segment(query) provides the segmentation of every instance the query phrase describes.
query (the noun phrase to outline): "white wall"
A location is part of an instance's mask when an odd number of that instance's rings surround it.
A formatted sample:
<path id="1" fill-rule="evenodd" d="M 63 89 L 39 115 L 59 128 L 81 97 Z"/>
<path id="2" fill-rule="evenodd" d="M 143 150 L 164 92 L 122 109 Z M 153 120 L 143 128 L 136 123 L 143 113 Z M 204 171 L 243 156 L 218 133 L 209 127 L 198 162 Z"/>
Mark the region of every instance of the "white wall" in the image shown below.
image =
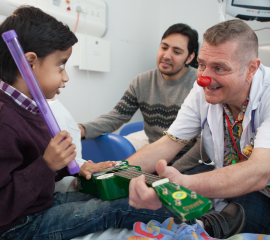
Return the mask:
<path id="1" fill-rule="evenodd" d="M 259 56 L 261 60 L 262 63 L 267 66 L 270 66 L 270 56 L 269 58 L 270 54 L 270 43 L 269 46 L 263 46 L 259 48 Z"/>
<path id="2" fill-rule="evenodd" d="M 6 16 L 0 15 L 0 23 L 5 20 Z"/>
<path id="3" fill-rule="evenodd" d="M 160 40 L 158 18 L 159 20 L 159 5 L 156 0 L 136 0 L 132 1 L 120 0 L 115 0 L 111 1 L 107 0 L 108 12 L 108 29 L 106 34 L 103 39 L 111 42 L 111 72 L 107 73 L 81 71 L 72 66 L 72 58 L 67 64 L 67 71 L 70 77 L 70 81 L 67 85 L 66 89 L 62 90 L 58 98 L 68 109 L 74 117 L 77 122 L 83 122 L 93 120 L 97 117 L 112 110 L 123 95 L 129 84 L 136 75 L 140 73 L 156 67 L 156 55 Z M 137 111 L 131 122 L 142 121 L 141 113 Z"/>
<path id="4" fill-rule="evenodd" d="M 199 41 L 201 46 L 203 33 L 210 27 L 219 22 L 219 17 L 218 13 L 219 5 L 216 0 L 130 0 L 106 0 L 108 8 L 108 29 L 106 34 L 103 38 L 111 43 L 111 73 L 91 72 L 81 71 L 77 68 L 72 66 L 72 58 L 67 64 L 67 71 L 70 77 L 69 81 L 66 88 L 61 90 L 61 94 L 57 97 L 66 107 L 74 117 L 77 122 L 82 122 L 94 120 L 95 118 L 112 110 L 124 93 L 128 85 L 137 74 L 152 69 L 156 67 L 156 56 L 161 37 L 166 29 L 171 25 L 179 22 L 186 23 L 197 30 L 199 34 Z M 257 32 L 260 45 L 270 44 L 270 30 L 265 30 Z M 264 64 L 270 67 L 269 49 L 262 48 L 260 51 Z M 252 21 L 247 23 L 254 29 L 263 28 L 261 27 L 270 26 L 270 22 L 264 23 Z M 131 122 L 141 121 L 142 117 L 140 113 L 136 113 Z M 233 19 L 229 15 L 226 19 Z M 0 16 L 0 21 L 5 17 Z"/>
<path id="5" fill-rule="evenodd" d="M 191 27 L 197 30 L 199 34 L 199 41 L 201 46 L 203 33 L 210 27 L 218 23 L 219 23 L 218 10 L 218 4 L 217 0 L 161 0 L 161 5 L 160 7 L 162 15 L 161 13 L 160 35 L 171 25 L 177 23 L 186 23 Z"/>
<path id="6" fill-rule="evenodd" d="M 217 0 L 160 0 L 161 17 L 160 20 L 160 35 L 165 31 L 167 27 L 175 23 L 180 22 L 185 23 L 189 25 L 193 28 L 197 30 L 199 34 L 199 41 L 201 46 L 203 39 L 203 35 L 206 30 L 210 27 L 218 23 L 219 23 L 219 4 Z M 255 31 L 258 37 L 260 45 L 264 45 L 268 44 L 270 47 L 270 29 L 266 29 L 268 30 Z M 246 21 L 253 30 L 260 29 L 266 27 L 270 27 L 270 22 Z M 259 50 L 259 57 L 262 57 L 262 63 L 267 66 L 270 66 L 270 58 L 265 57 L 267 53 L 264 47 Z M 226 21 L 234 18 L 226 14 Z"/>

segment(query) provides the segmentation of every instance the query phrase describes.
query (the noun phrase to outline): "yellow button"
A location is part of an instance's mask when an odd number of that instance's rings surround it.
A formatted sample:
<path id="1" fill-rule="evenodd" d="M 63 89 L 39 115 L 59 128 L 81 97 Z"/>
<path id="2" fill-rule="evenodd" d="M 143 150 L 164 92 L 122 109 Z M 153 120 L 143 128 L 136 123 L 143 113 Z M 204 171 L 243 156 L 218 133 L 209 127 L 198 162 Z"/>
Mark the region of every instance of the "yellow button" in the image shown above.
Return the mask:
<path id="1" fill-rule="evenodd" d="M 174 192 L 172 195 L 173 198 L 176 199 L 180 199 L 181 200 L 186 198 L 187 197 L 187 193 L 183 191 L 176 191 L 178 192 Z"/>

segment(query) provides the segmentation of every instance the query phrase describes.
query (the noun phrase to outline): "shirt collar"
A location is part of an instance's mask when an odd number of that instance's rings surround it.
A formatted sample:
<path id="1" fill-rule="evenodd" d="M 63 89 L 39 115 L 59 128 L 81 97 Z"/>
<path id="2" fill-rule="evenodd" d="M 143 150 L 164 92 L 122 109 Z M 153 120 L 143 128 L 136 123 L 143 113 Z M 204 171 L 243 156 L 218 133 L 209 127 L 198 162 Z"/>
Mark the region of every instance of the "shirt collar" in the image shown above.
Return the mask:
<path id="1" fill-rule="evenodd" d="M 0 89 L 5 93 L 11 97 L 12 97 L 15 102 L 22 107 L 34 114 L 40 114 L 39 110 L 35 101 L 29 98 L 24 94 L 19 91 L 13 87 L 7 84 L 3 81 L 0 78 Z"/>
<path id="2" fill-rule="evenodd" d="M 249 98 L 248 96 L 242 107 L 242 111 L 238 114 L 238 116 L 236 120 L 239 121 L 241 121 L 242 123 L 246 109 L 249 102 Z M 227 104 L 222 104 L 224 111 L 227 115 L 228 116 L 231 123 L 234 124 L 235 121 L 234 120 L 232 115 L 229 110 L 227 106 Z"/>

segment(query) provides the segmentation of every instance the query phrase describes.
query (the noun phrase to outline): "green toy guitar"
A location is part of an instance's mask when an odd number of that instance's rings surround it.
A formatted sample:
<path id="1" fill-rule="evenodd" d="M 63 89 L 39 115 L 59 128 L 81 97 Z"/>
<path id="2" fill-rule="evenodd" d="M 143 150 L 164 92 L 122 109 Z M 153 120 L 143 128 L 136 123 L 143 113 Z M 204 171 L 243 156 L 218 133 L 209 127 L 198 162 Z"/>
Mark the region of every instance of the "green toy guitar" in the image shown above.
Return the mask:
<path id="1" fill-rule="evenodd" d="M 129 184 L 130 180 L 141 175 L 145 175 L 147 185 L 155 189 L 163 205 L 176 215 L 180 220 L 185 221 L 201 217 L 206 212 L 211 208 L 211 201 L 179 185 L 169 182 L 168 178 L 162 179 L 158 177 L 158 176 L 142 172 L 141 171 L 140 167 L 128 165 L 128 162 L 125 161 L 119 162 L 111 168 L 103 170 L 92 175 L 91 179 L 87 181 L 84 177 L 80 176 L 77 179 L 80 192 L 98 195 L 101 200 L 111 200 L 127 196 L 129 195 Z"/>

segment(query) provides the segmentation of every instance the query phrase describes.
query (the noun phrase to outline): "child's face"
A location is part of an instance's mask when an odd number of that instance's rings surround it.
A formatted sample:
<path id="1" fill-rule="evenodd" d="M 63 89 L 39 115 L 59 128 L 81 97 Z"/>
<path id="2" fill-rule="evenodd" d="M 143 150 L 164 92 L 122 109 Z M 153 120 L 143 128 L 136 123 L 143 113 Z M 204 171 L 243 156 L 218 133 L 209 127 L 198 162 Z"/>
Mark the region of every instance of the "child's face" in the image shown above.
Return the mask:
<path id="1" fill-rule="evenodd" d="M 60 94 L 60 92 L 59 88 L 64 88 L 66 83 L 69 79 L 65 69 L 65 65 L 70 56 L 72 52 L 72 47 L 71 47 L 65 51 L 60 51 L 58 50 L 53 53 L 49 55 L 44 59 L 42 60 L 38 60 L 37 64 L 33 68 L 34 73 L 46 98 L 47 99 L 51 99 L 53 98 L 55 94 Z"/>

